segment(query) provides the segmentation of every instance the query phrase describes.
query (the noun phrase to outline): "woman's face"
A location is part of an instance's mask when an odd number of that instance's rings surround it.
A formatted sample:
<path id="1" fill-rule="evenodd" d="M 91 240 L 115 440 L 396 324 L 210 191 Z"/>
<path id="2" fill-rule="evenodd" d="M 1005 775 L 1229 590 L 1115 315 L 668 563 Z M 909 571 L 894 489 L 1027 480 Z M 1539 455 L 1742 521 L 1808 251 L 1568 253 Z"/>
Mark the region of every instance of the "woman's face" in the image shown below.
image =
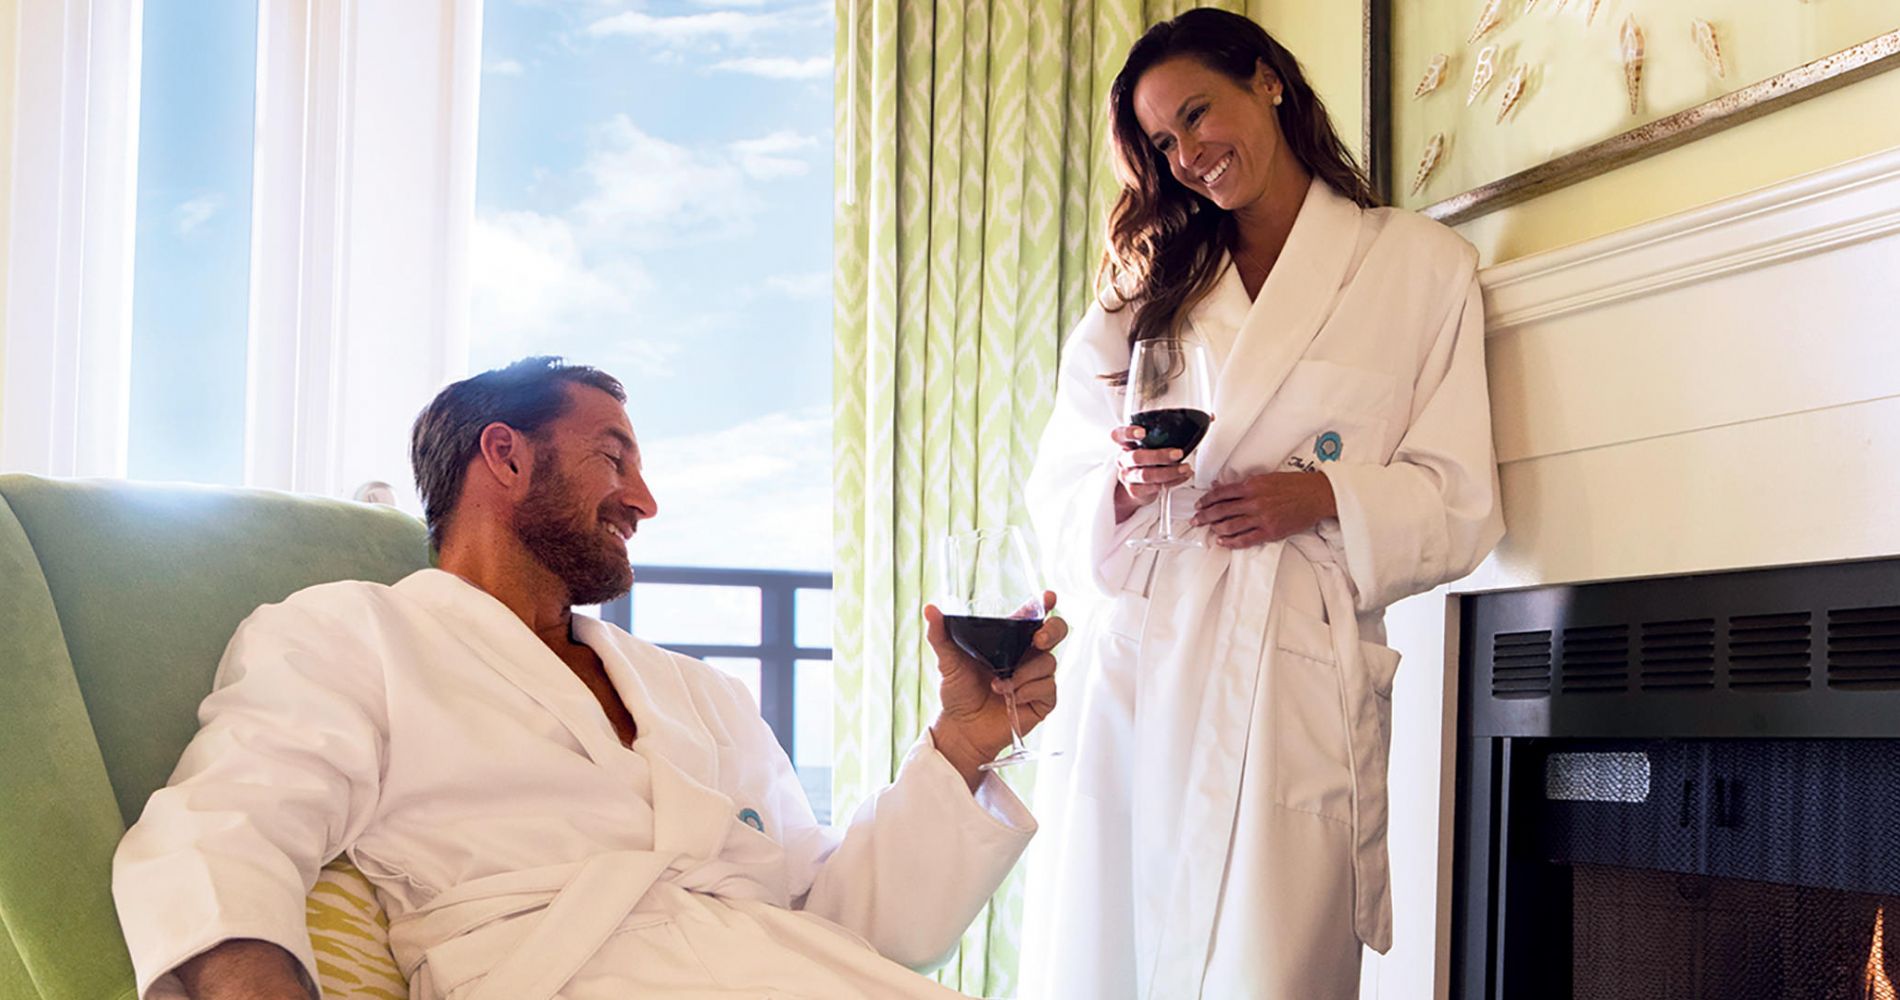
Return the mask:
<path id="1" fill-rule="evenodd" d="M 1186 55 L 1157 63 L 1137 80 L 1133 94 L 1134 111 L 1143 131 L 1179 183 L 1229 212 L 1251 205 L 1266 195 L 1275 157 L 1281 154 L 1283 138 L 1272 101 L 1283 85 L 1263 64 L 1246 86 Z"/>

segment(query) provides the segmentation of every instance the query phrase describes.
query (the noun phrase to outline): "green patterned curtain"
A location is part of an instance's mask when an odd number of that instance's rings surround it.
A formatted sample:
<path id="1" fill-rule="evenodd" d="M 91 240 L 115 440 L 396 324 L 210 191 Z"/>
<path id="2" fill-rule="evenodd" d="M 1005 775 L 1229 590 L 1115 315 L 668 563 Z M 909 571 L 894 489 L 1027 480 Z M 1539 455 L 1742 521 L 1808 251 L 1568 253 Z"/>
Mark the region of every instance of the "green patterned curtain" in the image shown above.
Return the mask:
<path id="1" fill-rule="evenodd" d="M 1130 44 L 1147 25 L 1197 4 L 1119 0 L 837 0 L 834 428 L 836 671 L 834 815 L 847 818 L 867 794 L 886 784 L 935 708 L 935 687 L 919 611 L 930 596 L 925 554 L 933 540 L 951 531 L 1025 521 L 1019 498 L 1052 397 L 1059 341 L 1085 311 L 1115 183 L 1108 156 L 1105 93 Z M 1021 872 L 1004 885 L 937 978 L 948 986 L 982 997 L 1014 995 Z M 1010 779 L 1027 798 L 1026 775 Z"/>

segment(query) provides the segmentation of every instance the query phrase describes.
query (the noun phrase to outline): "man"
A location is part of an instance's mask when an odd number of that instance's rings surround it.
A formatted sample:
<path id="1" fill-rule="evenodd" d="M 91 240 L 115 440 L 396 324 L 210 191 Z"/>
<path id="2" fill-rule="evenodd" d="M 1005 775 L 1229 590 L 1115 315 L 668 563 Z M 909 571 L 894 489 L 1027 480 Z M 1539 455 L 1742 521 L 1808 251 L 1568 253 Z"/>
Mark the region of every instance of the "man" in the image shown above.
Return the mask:
<path id="1" fill-rule="evenodd" d="M 1066 627 L 1052 618 L 1012 681 L 998 681 L 948 641 L 936 609 L 925 612 L 941 676 L 942 709 L 892 785 L 864 805 L 844 832 L 817 825 L 791 767 L 738 681 L 569 610 L 624 594 L 631 582 L 626 543 L 658 506 L 645 485 L 620 383 L 593 369 L 536 357 L 447 387 L 416 421 L 411 452 L 439 565 L 389 587 L 352 581 L 309 588 L 254 613 L 235 634 L 171 785 L 154 794 L 115 856 L 114 893 L 144 998 L 314 998 L 303 901 L 322 863 L 343 852 L 374 882 L 391 916 L 391 946 L 418 999 L 518 1000 L 662 997 L 954 997 L 905 967 L 940 962 L 1026 845 L 1035 823 L 1005 786 L 977 769 L 1010 741 L 1002 691 L 1014 687 L 1026 726 L 1041 720 L 1055 704 L 1052 648 Z"/>

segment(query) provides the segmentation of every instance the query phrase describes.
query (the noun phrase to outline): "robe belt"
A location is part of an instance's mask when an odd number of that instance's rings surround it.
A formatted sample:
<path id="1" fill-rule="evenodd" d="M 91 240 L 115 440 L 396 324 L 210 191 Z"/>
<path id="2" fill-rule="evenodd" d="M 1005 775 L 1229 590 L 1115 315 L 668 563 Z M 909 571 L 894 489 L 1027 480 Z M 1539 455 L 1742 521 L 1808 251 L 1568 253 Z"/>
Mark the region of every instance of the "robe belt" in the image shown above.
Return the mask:
<path id="1" fill-rule="evenodd" d="M 729 896 L 757 895 L 739 891 L 729 865 L 669 852 L 626 850 L 599 854 L 587 860 L 506 873 L 472 880 L 447 889 L 422 909 L 391 921 L 391 947 L 402 959 L 403 972 L 412 982 L 427 958 L 427 950 L 499 918 L 534 920 L 532 927 L 487 973 L 470 1000 L 544 1000 L 555 995 L 625 921 L 655 884 L 663 880 L 688 891 Z"/>
<path id="2" fill-rule="evenodd" d="M 1317 535 L 1309 533 L 1290 538 L 1289 543 L 1308 558 L 1317 575 L 1337 661 L 1345 711 L 1344 727 L 1351 785 L 1351 817 L 1355 931 L 1365 943 L 1378 950 L 1389 935 L 1379 903 L 1388 890 L 1382 863 L 1375 872 L 1372 862 L 1382 856 L 1386 822 L 1364 816 L 1368 790 L 1364 786 L 1369 779 L 1360 772 L 1366 752 L 1385 753 L 1385 747 L 1361 747 L 1362 714 L 1377 710 L 1372 701 L 1375 695 L 1361 648 L 1359 623 L 1350 581 L 1331 549 Z"/>

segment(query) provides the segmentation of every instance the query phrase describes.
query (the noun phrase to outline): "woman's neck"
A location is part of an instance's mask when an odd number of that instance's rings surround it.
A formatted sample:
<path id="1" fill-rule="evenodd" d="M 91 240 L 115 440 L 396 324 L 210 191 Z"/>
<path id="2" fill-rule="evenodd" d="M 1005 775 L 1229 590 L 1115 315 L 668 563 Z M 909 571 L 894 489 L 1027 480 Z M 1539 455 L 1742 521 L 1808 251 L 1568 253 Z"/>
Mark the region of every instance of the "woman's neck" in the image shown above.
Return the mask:
<path id="1" fill-rule="evenodd" d="M 1296 220 L 1311 182 L 1311 176 L 1296 159 L 1288 155 L 1288 161 L 1275 171 L 1275 181 L 1259 200 L 1234 211 L 1237 228 L 1235 256 L 1242 262 L 1243 268 L 1256 270 L 1261 281 L 1277 260 Z"/>

